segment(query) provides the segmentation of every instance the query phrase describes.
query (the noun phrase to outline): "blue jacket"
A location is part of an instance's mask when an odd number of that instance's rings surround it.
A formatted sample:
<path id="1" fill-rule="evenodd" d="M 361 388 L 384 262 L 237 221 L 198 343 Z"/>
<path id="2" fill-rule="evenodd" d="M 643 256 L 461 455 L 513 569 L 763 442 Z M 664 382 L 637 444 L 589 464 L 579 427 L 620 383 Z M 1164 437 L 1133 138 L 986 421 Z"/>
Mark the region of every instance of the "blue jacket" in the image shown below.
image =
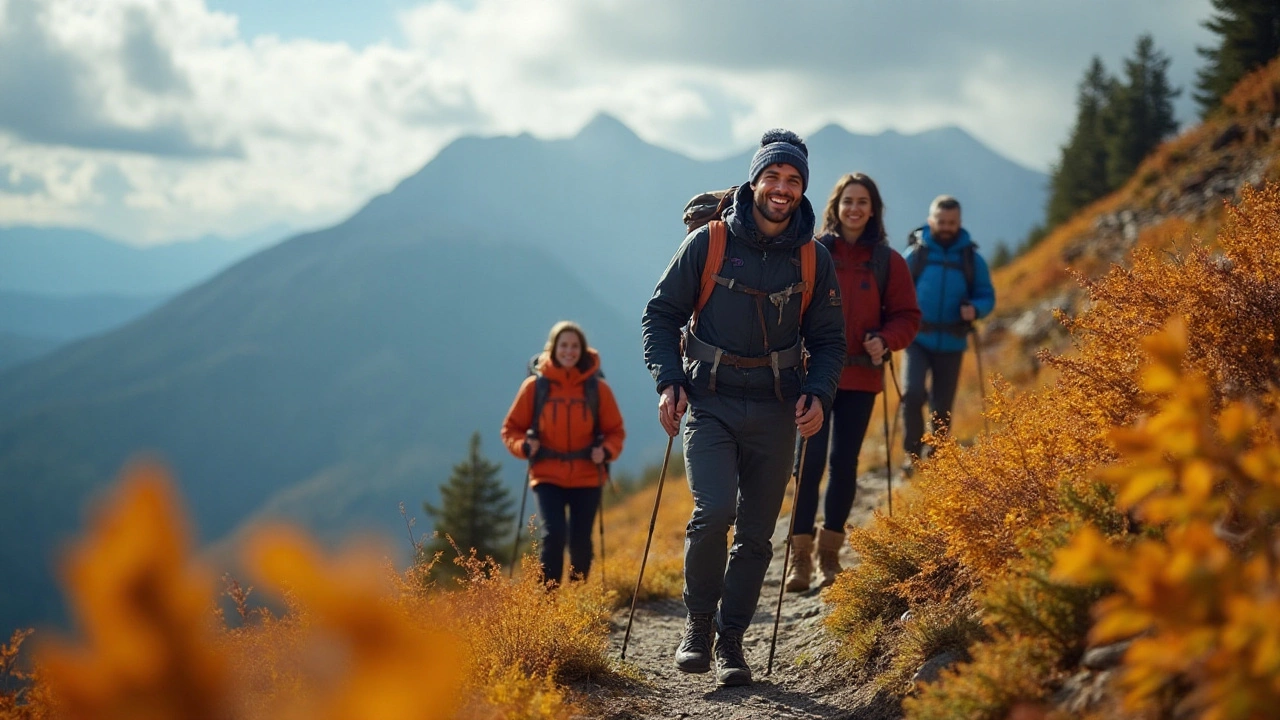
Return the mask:
<path id="1" fill-rule="evenodd" d="M 916 282 L 917 299 L 922 315 L 922 325 L 913 342 L 932 352 L 963 352 L 967 347 L 967 335 L 929 327 L 931 325 L 952 325 L 961 323 L 960 307 L 966 300 L 975 307 L 978 319 L 988 315 L 995 306 L 995 294 L 987 264 L 978 252 L 966 229 L 962 229 L 954 242 L 947 249 L 936 243 L 927 226 L 918 231 L 927 250 L 927 261 Z M 974 272 L 973 293 L 970 297 L 963 270 L 964 250 L 968 247 L 975 248 L 973 255 Z M 910 245 L 904 254 L 908 267 L 915 267 L 914 257 L 920 246 Z"/>

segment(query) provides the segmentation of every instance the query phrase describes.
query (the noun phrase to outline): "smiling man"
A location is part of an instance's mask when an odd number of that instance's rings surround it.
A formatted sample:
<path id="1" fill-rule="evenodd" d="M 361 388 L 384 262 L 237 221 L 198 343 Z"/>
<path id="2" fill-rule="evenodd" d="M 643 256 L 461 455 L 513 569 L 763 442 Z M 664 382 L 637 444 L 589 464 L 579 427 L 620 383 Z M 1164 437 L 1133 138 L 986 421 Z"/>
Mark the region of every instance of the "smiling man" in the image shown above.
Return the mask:
<path id="1" fill-rule="evenodd" d="M 646 362 L 658 386 L 660 423 L 674 437 L 686 409 L 691 414 L 684 433 L 684 458 L 695 507 L 685 533 L 684 598 L 688 616 L 674 664 L 683 671 L 699 673 L 711 670 L 713 653 L 718 685 L 745 685 L 753 680 L 742 649 L 743 634 L 752 619 L 772 552 L 771 540 L 793 463 L 797 431 L 806 438 L 817 431 L 832 400 L 845 356 L 844 322 L 833 265 L 825 248 L 812 241 L 816 215 L 804 194 L 808 181 L 807 146 L 793 132 L 772 129 L 764 135 L 749 169 L 748 183 L 738 187 L 723 217 L 689 234 L 662 276 L 646 308 L 642 323 Z M 711 255 L 713 229 L 725 232 L 723 261 L 703 292 L 703 271 Z M 811 356 L 807 370 L 802 366 L 802 344 Z M 729 528 L 734 529 L 732 547 L 725 549 Z"/>

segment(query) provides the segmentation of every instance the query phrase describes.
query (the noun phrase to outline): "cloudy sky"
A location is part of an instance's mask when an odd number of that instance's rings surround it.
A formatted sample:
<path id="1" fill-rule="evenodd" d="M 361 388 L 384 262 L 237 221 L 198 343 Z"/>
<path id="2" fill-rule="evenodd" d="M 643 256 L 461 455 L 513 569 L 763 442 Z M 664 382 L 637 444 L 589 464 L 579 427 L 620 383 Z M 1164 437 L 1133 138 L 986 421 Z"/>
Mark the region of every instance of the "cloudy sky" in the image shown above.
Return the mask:
<path id="1" fill-rule="evenodd" d="M 1194 49 L 1213 40 L 1200 24 L 1212 11 L 1208 0 L 810 0 L 307 0 L 0 0 L 0 224 L 82 225 L 141 245 L 209 233 L 237 235 L 283 224 L 299 230 L 339 220 L 425 163 L 458 135 L 530 132 L 543 138 L 571 135 L 600 110 L 614 114 L 650 142 L 705 158 L 749 148 L 765 128 L 782 125 L 807 134 L 832 121 L 856 132 L 915 131 L 954 123 L 1015 161 L 1046 171 L 1073 120 L 1076 84 L 1094 53 L 1115 73 L 1140 33 L 1150 33 L 1172 60 L 1170 79 L 1188 89 L 1178 104 L 1181 121 L 1194 120 L 1190 91 L 1200 59 Z"/>

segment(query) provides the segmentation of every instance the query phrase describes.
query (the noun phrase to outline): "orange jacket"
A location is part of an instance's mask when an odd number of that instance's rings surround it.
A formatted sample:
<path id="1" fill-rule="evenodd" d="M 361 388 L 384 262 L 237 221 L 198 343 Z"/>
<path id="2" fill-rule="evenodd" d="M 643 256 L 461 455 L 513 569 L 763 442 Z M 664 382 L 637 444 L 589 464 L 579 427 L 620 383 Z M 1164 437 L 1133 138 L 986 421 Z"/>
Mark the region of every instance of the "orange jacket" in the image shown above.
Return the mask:
<path id="1" fill-rule="evenodd" d="M 599 358 L 594 349 L 587 349 L 591 364 L 586 372 L 573 368 L 556 367 L 545 352 L 537 361 L 538 372 L 551 381 L 550 390 L 542 411 L 539 427 L 539 442 L 543 447 L 562 453 L 571 453 L 594 444 L 594 421 L 587 403 L 582 382 L 599 371 Z M 589 459 L 571 460 L 549 458 L 534 461 L 531 474 L 531 484 L 548 483 L 568 488 L 593 487 L 603 484 L 600 471 Z M 503 423 L 502 438 L 508 450 L 518 458 L 525 459 L 523 447 L 527 432 L 533 425 L 533 410 L 536 378 L 531 376 L 523 382 Z M 599 379 L 599 428 L 604 437 L 603 444 L 611 461 L 621 454 L 625 435 L 623 421 L 612 391 L 603 379 Z"/>

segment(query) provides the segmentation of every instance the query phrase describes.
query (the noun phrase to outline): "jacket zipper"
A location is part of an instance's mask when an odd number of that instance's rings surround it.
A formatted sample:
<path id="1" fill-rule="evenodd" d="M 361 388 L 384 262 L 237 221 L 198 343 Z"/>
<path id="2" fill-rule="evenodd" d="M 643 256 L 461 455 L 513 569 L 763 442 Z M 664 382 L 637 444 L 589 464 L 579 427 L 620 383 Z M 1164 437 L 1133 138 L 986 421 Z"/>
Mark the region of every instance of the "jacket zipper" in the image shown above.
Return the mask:
<path id="1" fill-rule="evenodd" d="M 939 325 L 943 324 L 942 316 L 945 305 L 945 300 L 946 284 L 950 269 L 947 264 L 950 260 L 949 253 L 949 249 L 943 249 L 943 262 L 940 266 L 943 276 L 940 286 L 937 314 Z M 942 331 L 939 329 L 935 331 L 935 341 L 940 348 L 942 345 Z"/>

